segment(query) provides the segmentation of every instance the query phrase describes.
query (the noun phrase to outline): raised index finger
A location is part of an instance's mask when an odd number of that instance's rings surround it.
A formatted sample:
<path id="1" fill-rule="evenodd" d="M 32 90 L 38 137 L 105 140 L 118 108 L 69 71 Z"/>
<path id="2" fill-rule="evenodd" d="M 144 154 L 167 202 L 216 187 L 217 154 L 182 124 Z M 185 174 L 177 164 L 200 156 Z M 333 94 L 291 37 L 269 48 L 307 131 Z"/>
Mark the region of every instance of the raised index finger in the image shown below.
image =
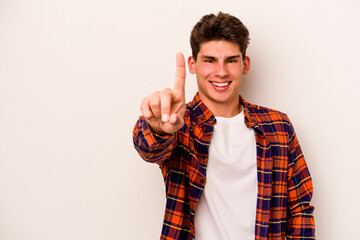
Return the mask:
<path id="1" fill-rule="evenodd" d="M 176 72 L 174 89 L 177 90 L 185 92 L 185 80 L 186 72 L 184 55 L 180 52 L 179 52 L 176 57 Z"/>

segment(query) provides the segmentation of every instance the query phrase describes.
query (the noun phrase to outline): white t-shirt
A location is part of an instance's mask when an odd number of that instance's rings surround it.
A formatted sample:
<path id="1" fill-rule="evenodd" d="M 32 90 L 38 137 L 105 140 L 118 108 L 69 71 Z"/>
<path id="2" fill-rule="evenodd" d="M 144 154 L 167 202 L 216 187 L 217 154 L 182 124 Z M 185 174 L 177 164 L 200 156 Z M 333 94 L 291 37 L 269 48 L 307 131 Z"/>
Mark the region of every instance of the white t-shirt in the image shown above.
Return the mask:
<path id="1" fill-rule="evenodd" d="M 244 111 L 232 118 L 216 117 L 216 123 L 209 149 L 209 157 L 206 176 L 207 181 L 202 195 L 196 210 L 195 220 L 196 240 L 253 240 L 255 236 L 255 223 L 257 196 L 257 180 L 256 147 L 255 134 L 253 128 L 247 128 L 244 122 Z"/>

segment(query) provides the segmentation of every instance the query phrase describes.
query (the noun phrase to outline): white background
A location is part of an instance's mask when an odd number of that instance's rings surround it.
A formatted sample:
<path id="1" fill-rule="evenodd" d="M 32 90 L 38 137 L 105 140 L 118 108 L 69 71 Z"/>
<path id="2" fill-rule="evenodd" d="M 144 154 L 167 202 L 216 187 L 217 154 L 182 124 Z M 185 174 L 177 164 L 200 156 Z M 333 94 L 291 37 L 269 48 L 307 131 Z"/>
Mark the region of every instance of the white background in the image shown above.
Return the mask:
<path id="1" fill-rule="evenodd" d="M 165 202 L 162 176 L 157 166 L 148 164 L 141 160 L 132 146 L 132 129 L 140 113 L 139 106 L 142 98 L 153 92 L 173 85 L 176 53 L 181 50 L 187 58 L 190 54 L 189 37 L 193 25 L 205 14 L 221 10 L 239 17 L 250 30 L 251 43 L 247 52 L 251 59 L 251 71 L 242 84 L 242 93 L 247 101 L 277 109 L 287 113 L 294 125 L 313 178 L 317 238 L 329 240 L 350 239 L 358 237 L 359 213 L 359 125 L 360 121 L 359 104 L 360 2 L 356 0 L 282 0 L 185 1 L 53 0 L 0 0 L 0 240 L 78 240 L 159 239 Z M 186 81 L 186 99 L 190 102 L 197 89 L 194 75 L 189 74 Z"/>

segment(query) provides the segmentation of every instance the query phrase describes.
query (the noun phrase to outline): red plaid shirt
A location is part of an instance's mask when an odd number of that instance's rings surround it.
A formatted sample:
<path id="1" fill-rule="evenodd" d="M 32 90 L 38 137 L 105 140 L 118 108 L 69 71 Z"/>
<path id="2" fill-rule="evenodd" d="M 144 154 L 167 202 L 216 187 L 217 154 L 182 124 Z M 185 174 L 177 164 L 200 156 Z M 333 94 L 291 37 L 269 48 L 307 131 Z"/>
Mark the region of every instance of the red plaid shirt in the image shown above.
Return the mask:
<path id="1" fill-rule="evenodd" d="M 310 204 L 313 190 L 311 178 L 293 128 L 287 116 L 281 112 L 247 103 L 240 97 L 244 110 L 246 126 L 254 129 L 256 140 L 258 188 L 256 218 L 255 225 L 255 240 L 276 239 L 291 239 L 304 240 L 315 239 L 315 230 L 313 214 L 313 208 Z M 206 183 L 206 169 L 208 158 L 209 147 L 216 119 L 196 93 L 193 101 L 187 104 L 184 126 L 174 134 L 160 136 L 152 132 L 145 120 L 141 116 L 136 124 L 133 133 L 134 146 L 145 161 L 159 164 L 164 178 L 166 189 L 166 207 L 162 231 L 160 239 L 195 239 L 195 226 L 196 208 Z"/>

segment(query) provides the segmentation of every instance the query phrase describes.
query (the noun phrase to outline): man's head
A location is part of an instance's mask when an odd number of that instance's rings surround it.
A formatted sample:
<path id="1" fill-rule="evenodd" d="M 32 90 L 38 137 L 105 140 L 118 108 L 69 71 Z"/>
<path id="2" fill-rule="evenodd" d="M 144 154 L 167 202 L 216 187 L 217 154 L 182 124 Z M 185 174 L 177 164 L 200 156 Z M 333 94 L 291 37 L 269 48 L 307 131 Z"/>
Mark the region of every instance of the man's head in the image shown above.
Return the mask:
<path id="1" fill-rule="evenodd" d="M 249 34 L 248 30 L 242 22 L 237 18 L 231 15 L 225 13 L 219 12 L 218 15 L 211 14 L 203 16 L 199 22 L 195 25 L 191 33 L 190 41 L 192 50 L 192 54 L 196 62 L 197 56 L 200 50 L 201 44 L 207 42 L 214 40 L 223 40 L 228 41 L 234 43 L 238 45 L 242 54 L 242 58 L 244 59 L 246 55 L 246 49 L 249 42 Z"/>
<path id="2" fill-rule="evenodd" d="M 229 117 L 234 116 L 240 111 L 241 105 L 239 101 L 240 86 L 242 82 L 243 76 L 248 74 L 250 67 L 250 59 L 245 53 L 249 40 L 248 31 L 244 25 L 235 17 L 220 12 L 216 17 L 214 14 L 204 16 L 195 26 L 191 35 L 191 43 L 193 55 L 188 58 L 189 72 L 196 75 L 199 95 L 204 104 L 217 116 Z"/>

